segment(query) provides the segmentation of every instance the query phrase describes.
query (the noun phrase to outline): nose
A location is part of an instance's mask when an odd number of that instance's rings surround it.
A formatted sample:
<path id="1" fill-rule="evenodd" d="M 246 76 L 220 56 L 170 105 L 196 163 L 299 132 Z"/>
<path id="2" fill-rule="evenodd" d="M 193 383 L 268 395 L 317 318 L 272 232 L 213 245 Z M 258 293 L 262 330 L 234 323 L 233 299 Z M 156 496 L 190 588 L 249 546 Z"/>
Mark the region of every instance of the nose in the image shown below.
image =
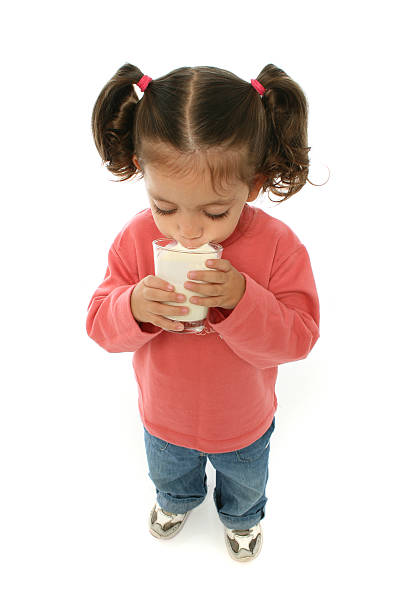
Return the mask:
<path id="1" fill-rule="evenodd" d="M 179 237 L 180 242 L 187 248 L 194 248 L 199 245 L 202 240 L 203 231 L 201 227 L 199 227 L 199 222 L 191 217 L 191 218 L 186 217 L 185 219 L 181 218 L 177 226 L 177 233 Z"/>
<path id="2" fill-rule="evenodd" d="M 202 230 L 198 228 L 194 229 L 192 224 L 187 224 L 184 228 L 183 224 L 180 224 L 177 229 L 179 230 L 179 235 L 184 239 L 189 241 L 199 239 L 202 234 Z"/>

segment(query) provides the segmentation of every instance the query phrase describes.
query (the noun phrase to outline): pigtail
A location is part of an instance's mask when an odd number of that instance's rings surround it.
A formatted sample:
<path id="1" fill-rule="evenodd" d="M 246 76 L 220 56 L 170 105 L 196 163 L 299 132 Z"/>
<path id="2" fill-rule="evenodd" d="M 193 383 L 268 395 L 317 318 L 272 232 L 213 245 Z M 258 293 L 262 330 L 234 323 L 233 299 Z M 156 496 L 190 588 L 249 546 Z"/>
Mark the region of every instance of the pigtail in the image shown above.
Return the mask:
<path id="1" fill-rule="evenodd" d="M 93 109 L 91 122 L 92 132 L 96 147 L 102 159 L 109 171 L 125 180 L 140 172 L 132 161 L 135 148 L 135 123 L 138 105 L 138 96 L 133 86 L 144 74 L 135 66 L 126 62 L 105 85 L 98 96 Z"/>
<path id="2" fill-rule="evenodd" d="M 272 64 L 267 64 L 256 79 L 267 89 L 261 98 L 266 115 L 265 151 L 257 171 L 267 178 L 262 187 L 263 192 L 268 190 L 277 196 L 286 193 L 281 201 L 288 199 L 302 188 L 308 180 L 309 162 L 308 154 L 311 148 L 307 144 L 308 102 L 300 86 L 281 69 Z"/>

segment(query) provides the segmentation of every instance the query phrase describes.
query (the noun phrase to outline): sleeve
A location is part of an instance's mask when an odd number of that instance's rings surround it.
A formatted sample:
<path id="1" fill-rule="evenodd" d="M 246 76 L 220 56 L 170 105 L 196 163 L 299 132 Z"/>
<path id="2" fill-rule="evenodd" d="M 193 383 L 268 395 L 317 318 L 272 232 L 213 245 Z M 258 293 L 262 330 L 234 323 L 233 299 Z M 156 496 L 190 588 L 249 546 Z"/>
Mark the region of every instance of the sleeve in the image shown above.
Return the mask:
<path id="1" fill-rule="evenodd" d="M 246 280 L 246 290 L 240 301 L 227 317 L 223 318 L 222 312 L 214 313 L 219 322 L 215 323 L 209 322 L 212 327 L 238 356 L 257 368 L 263 369 L 306 358 L 319 337 L 320 312 L 318 296 L 309 257 L 305 246 L 301 244 L 287 257 L 281 262 L 272 274 L 267 288 L 259 284 L 246 273 L 242 273 Z"/>
<path id="2" fill-rule="evenodd" d="M 138 323 L 132 313 L 130 304 L 132 291 L 140 281 L 137 273 L 133 274 L 129 272 L 127 267 L 112 244 L 108 254 L 108 264 L 104 279 L 92 296 L 87 309 L 86 328 L 88 336 L 108 352 L 134 352 L 161 332 L 161 328 L 149 323 Z"/>

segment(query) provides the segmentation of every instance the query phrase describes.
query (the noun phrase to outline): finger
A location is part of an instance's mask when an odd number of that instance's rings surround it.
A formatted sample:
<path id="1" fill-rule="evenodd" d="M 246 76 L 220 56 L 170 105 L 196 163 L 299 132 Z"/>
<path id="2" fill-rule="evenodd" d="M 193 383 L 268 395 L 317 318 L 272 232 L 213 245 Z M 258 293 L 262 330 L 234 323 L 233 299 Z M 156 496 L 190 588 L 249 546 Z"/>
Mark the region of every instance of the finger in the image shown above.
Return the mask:
<path id="1" fill-rule="evenodd" d="M 146 287 L 160 289 L 166 291 L 174 291 L 175 287 L 168 282 L 158 276 L 150 275 L 144 279 L 144 284 Z M 169 290 L 169 286 L 173 287 L 171 288 L 173 289 Z"/>
<path id="2" fill-rule="evenodd" d="M 156 276 L 150 276 L 145 278 L 144 283 L 145 286 L 144 291 L 144 295 L 146 299 L 157 301 L 182 301 L 177 299 L 179 294 L 174 291 L 174 286 L 169 284 L 168 282 Z M 169 288 L 171 285 L 173 288 L 171 291 Z"/>
<path id="3" fill-rule="evenodd" d="M 193 304 L 197 304 L 202 306 L 211 307 L 216 307 L 220 306 L 222 296 L 216 296 L 204 297 L 192 296 L 189 301 Z"/>
<path id="4" fill-rule="evenodd" d="M 200 270 L 196 271 L 190 272 L 186 275 L 188 279 L 199 281 L 203 281 L 209 283 L 215 283 L 217 284 L 225 282 L 227 278 L 226 272 L 222 271 L 203 271 Z"/>
<path id="5" fill-rule="evenodd" d="M 155 315 L 152 321 L 153 324 L 161 328 L 166 331 L 179 331 L 184 329 L 184 325 L 181 322 L 172 320 L 162 316 Z"/>
<path id="6" fill-rule="evenodd" d="M 184 285 L 185 288 L 195 293 L 199 293 L 202 296 L 216 296 L 218 291 L 219 291 L 218 287 L 221 287 L 221 283 L 201 283 L 185 282 Z"/>
<path id="7" fill-rule="evenodd" d="M 227 260 L 218 258 L 214 259 L 208 260 L 206 262 L 206 266 L 211 268 L 218 269 L 225 271 L 226 271 L 231 267 L 231 263 Z"/>
<path id="8" fill-rule="evenodd" d="M 176 293 L 171 291 L 167 291 L 156 289 L 148 289 L 150 288 L 144 290 L 144 294 L 145 298 L 151 301 L 156 302 L 176 302 L 180 304 L 185 304 L 186 299 L 182 300 L 177 299 L 179 295 L 184 295 L 184 299 L 186 296 L 181 293 Z"/>
<path id="9" fill-rule="evenodd" d="M 161 315 L 165 317 L 175 316 L 178 317 L 188 314 L 189 305 L 185 306 L 181 306 L 177 305 L 177 306 L 164 303 L 157 301 L 155 301 L 150 303 L 149 309 L 152 314 Z"/>

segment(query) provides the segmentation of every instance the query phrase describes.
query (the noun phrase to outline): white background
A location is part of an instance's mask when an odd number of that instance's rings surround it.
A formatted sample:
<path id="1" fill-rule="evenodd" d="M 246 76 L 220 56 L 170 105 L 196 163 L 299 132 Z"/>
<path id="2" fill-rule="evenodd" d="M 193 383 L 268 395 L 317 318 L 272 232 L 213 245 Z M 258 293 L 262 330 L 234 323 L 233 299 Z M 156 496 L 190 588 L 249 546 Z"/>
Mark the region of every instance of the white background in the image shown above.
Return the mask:
<path id="1" fill-rule="evenodd" d="M 265 609 L 272 611 L 399 610 L 400 484 L 400 435 L 399 178 L 400 152 L 399 37 L 394 2 L 246 2 L 239 4 L 224 2 L 98 2 L 10 2 L 2 12 L 1 93 L 1 334 L 2 338 L 0 518 L 1 606 L 3 611 L 129 611 L 140 605 L 152 610 Z M 180 66 L 210 65 L 225 68 L 250 81 L 268 62 L 279 66 L 302 86 L 309 103 L 310 180 L 324 186 L 307 186 L 285 204 L 252 203 L 287 223 L 308 247 L 321 305 L 321 336 L 308 359 L 280 366 L 276 391 L 279 403 L 271 448 L 263 549 L 257 560 L 247 564 L 235 563 L 227 553 L 212 497 L 215 470 L 207 463 L 209 492 L 205 503 L 193 511 L 178 538 L 161 543 L 148 533 L 147 520 L 156 494 L 149 478 L 130 353 L 108 354 L 85 335 L 86 308 L 106 269 L 108 248 L 123 225 L 147 204 L 143 183 L 118 183 L 101 163 L 91 135 L 90 120 L 94 102 L 105 82 L 127 61 L 155 79 Z"/>

